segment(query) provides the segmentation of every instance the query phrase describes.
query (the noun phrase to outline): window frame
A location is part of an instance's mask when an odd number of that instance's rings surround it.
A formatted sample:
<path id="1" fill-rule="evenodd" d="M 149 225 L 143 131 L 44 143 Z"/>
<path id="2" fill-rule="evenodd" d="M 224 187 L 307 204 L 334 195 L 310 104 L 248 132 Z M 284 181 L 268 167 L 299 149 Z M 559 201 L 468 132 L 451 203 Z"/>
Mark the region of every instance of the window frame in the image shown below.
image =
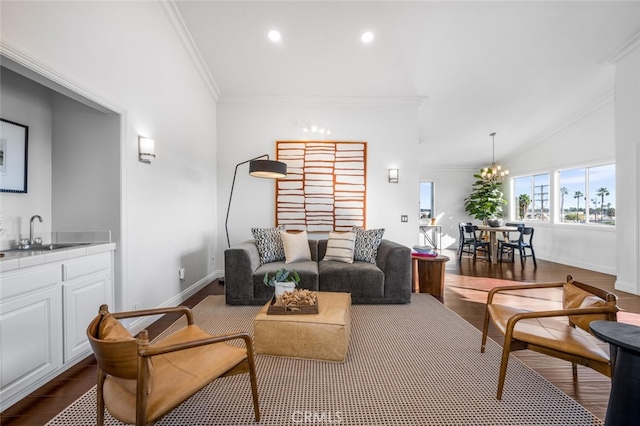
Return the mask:
<path id="1" fill-rule="evenodd" d="M 617 171 L 617 165 L 615 159 L 607 158 L 598 161 L 584 162 L 556 167 L 549 170 L 541 170 L 509 176 L 509 195 L 511 199 L 509 210 L 509 217 L 514 221 L 522 221 L 527 223 L 545 226 L 565 227 L 569 228 L 582 227 L 594 230 L 609 231 L 616 232 L 617 223 L 609 224 L 605 224 L 597 222 L 562 222 L 560 208 L 560 173 L 564 171 L 568 171 L 576 169 L 585 169 L 585 197 L 594 198 L 589 195 L 588 187 L 589 183 L 587 170 L 605 166 L 613 166 Z M 549 174 L 549 196 L 548 200 L 549 204 L 548 210 L 549 214 L 549 220 L 545 221 L 527 219 L 529 218 L 517 219 L 518 215 L 515 191 L 515 180 L 520 178 L 529 177 L 533 185 L 533 177 L 546 174 Z M 615 194 L 617 189 L 613 188 L 614 202 L 612 208 L 616 209 L 615 202 Z M 614 184 L 617 184 L 617 173 L 614 173 Z M 589 215 L 589 206 L 586 207 L 585 214 Z"/>

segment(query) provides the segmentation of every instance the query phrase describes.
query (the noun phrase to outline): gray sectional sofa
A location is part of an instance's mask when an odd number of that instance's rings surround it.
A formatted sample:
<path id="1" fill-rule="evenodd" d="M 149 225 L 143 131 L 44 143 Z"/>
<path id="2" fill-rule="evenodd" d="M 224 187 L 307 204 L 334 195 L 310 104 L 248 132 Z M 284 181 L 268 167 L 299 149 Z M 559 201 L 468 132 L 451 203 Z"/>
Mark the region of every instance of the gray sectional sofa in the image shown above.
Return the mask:
<path id="1" fill-rule="evenodd" d="M 281 268 L 295 269 L 302 279 L 298 287 L 317 291 L 350 292 L 353 304 L 393 304 L 410 303 L 411 293 L 411 250 L 407 247 L 388 240 L 382 240 L 378 248 L 376 264 L 358 261 L 350 264 L 336 261 L 323 261 L 327 246 L 327 240 L 310 240 L 311 260 L 292 263 L 281 261 L 261 265 L 257 247 L 254 240 L 247 241 L 225 250 L 225 293 L 226 303 L 230 305 L 262 305 L 273 297 L 273 288 L 265 286 L 263 279 L 266 272 L 274 272 Z"/>

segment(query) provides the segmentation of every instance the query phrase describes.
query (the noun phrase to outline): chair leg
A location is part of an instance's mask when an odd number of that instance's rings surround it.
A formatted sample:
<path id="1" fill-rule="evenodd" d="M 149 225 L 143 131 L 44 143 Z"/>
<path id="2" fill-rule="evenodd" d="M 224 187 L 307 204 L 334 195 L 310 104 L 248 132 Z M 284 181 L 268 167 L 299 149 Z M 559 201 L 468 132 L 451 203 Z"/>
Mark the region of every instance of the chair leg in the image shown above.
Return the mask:
<path id="1" fill-rule="evenodd" d="M 536 260 L 535 253 L 532 247 L 530 248 L 531 252 L 531 256 L 533 260 L 534 266 L 536 268 L 537 268 L 537 264 Z"/>
<path id="2" fill-rule="evenodd" d="M 104 414 L 105 408 L 103 392 L 103 387 L 106 375 L 99 367 L 98 369 L 97 388 L 97 413 L 96 426 L 104 426 Z"/>
<path id="3" fill-rule="evenodd" d="M 523 248 L 521 247 L 519 247 L 519 251 L 521 266 L 524 267 L 525 257 L 525 253 Z"/>
<path id="4" fill-rule="evenodd" d="M 575 383 L 578 379 L 577 369 L 577 365 L 576 363 L 572 363 L 572 372 L 573 380 Z"/>
<path id="5" fill-rule="evenodd" d="M 507 336 L 505 336 L 505 340 L 504 342 L 501 362 L 497 392 L 496 397 L 499 400 L 501 400 L 505 381 L 510 352 L 511 338 L 507 340 Z"/>
<path id="6" fill-rule="evenodd" d="M 483 327 L 483 331 L 481 345 L 481 353 L 485 352 L 487 336 L 488 335 L 489 317 L 490 319 L 489 313 L 487 308 L 485 306 L 485 314 Z"/>
<path id="7" fill-rule="evenodd" d="M 248 350 L 248 355 L 250 379 L 251 383 L 252 393 L 254 407 L 255 421 L 260 423 L 260 412 L 258 394 L 257 382 L 257 378 L 255 366 L 255 362 L 253 356 L 252 350 Z"/>

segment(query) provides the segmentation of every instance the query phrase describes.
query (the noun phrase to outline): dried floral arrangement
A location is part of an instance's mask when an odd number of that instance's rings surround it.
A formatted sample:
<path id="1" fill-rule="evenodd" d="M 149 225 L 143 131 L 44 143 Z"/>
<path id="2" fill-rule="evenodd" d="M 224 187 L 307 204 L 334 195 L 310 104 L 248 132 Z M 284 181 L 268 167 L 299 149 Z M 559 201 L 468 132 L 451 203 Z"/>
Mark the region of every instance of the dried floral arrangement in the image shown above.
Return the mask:
<path id="1" fill-rule="evenodd" d="M 294 307 L 297 306 L 313 306 L 317 304 L 317 295 L 312 291 L 304 289 L 296 289 L 292 292 L 287 292 L 277 297 L 274 306 Z"/>

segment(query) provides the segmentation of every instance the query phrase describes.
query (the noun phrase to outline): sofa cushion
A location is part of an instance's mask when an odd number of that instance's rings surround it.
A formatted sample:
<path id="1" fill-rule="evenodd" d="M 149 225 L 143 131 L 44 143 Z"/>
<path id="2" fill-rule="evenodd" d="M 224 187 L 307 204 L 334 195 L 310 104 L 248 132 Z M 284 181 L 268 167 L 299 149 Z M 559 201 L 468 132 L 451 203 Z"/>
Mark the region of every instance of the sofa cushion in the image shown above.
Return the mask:
<path id="1" fill-rule="evenodd" d="M 353 263 L 354 259 L 353 253 L 355 240 L 355 234 L 352 232 L 335 232 L 331 231 L 329 235 L 326 252 L 322 261 L 335 261 L 349 264 Z"/>
<path id="2" fill-rule="evenodd" d="M 308 240 L 308 236 L 306 230 L 298 233 L 294 233 L 282 232 L 281 234 L 285 255 L 285 263 L 292 263 L 302 261 L 307 261 L 311 260 L 311 252 Z"/>
<path id="3" fill-rule="evenodd" d="M 264 264 L 272 262 L 281 261 L 285 260 L 285 253 L 281 234 L 284 230 L 284 226 L 280 226 L 273 228 L 253 228 L 251 229 L 258 251 L 260 258 L 260 263 Z"/>
<path id="4" fill-rule="evenodd" d="M 376 265 L 366 262 L 354 262 L 351 264 L 333 261 L 328 261 L 319 263 L 320 287 L 320 291 L 348 292 L 352 294 L 352 298 L 357 300 L 368 299 L 382 299 L 385 295 L 384 274 Z"/>
<path id="5" fill-rule="evenodd" d="M 361 261 L 373 263 L 376 263 L 377 254 L 378 248 L 382 240 L 385 230 L 384 228 L 367 230 L 354 226 L 353 231 L 355 233 L 354 258 L 355 261 Z"/>
<path id="6" fill-rule="evenodd" d="M 292 269 L 283 261 L 262 265 L 255 270 L 252 276 L 253 286 L 253 297 L 257 299 L 266 300 L 270 299 L 274 293 L 274 288 L 265 285 L 263 281 L 264 275 L 267 273 L 273 274 L 281 268 Z M 319 291 L 318 285 L 319 281 L 318 274 L 318 262 L 313 260 L 308 261 L 300 261 L 295 264 L 295 269 L 300 277 L 300 281 L 297 288 L 310 290 Z"/>

